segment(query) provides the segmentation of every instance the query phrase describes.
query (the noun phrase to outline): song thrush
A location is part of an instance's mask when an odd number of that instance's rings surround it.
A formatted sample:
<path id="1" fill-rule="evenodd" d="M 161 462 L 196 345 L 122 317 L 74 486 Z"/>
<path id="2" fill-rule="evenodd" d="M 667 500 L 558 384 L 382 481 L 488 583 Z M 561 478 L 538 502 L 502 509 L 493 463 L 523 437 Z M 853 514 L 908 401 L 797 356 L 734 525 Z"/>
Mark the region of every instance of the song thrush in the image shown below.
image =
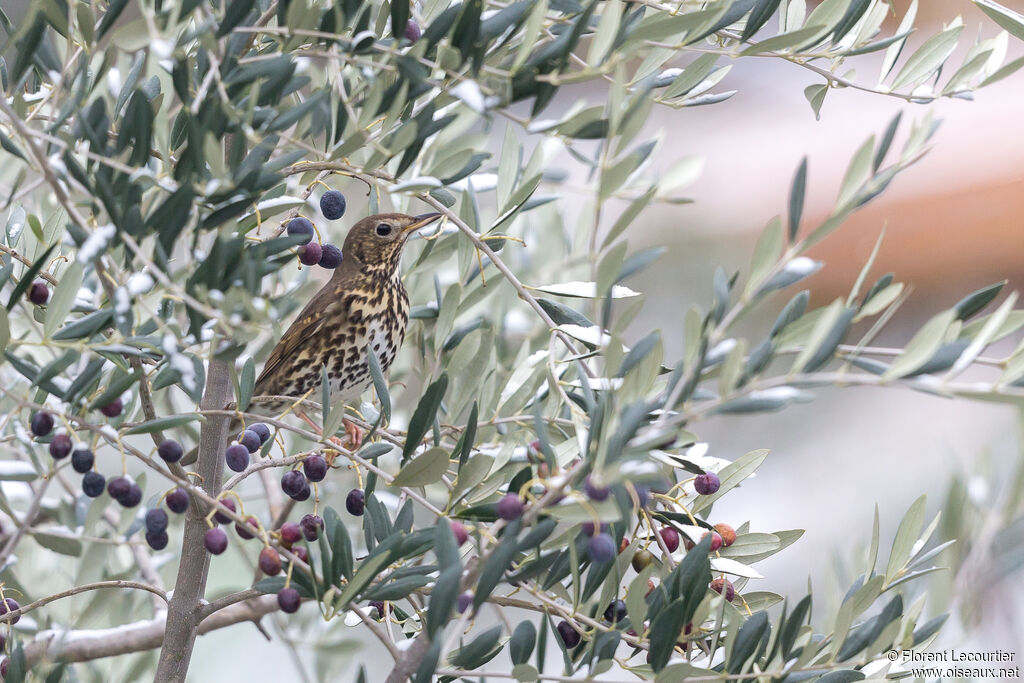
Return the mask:
<path id="1" fill-rule="evenodd" d="M 368 362 L 368 349 L 372 348 L 383 372 L 388 370 L 404 340 L 409 315 L 409 300 L 400 276 L 400 261 L 404 246 L 412 233 L 438 219 L 442 214 L 432 213 L 416 216 L 390 213 L 370 216 L 359 221 L 350 229 L 343 246 L 343 260 L 328 283 L 317 292 L 299 314 L 273 350 L 255 384 L 253 397 L 268 396 L 292 397 L 292 400 L 254 401 L 248 411 L 268 415 L 279 414 L 297 399 L 311 393 L 312 400 L 318 400 L 323 368 L 326 367 L 332 398 L 347 402 L 361 395 L 372 382 Z M 242 424 L 233 423 L 229 432 L 230 438 L 235 439 Z M 357 437 L 352 424 L 347 422 L 346 430 L 351 437 Z M 190 453 L 182 462 L 187 465 L 194 456 Z"/>

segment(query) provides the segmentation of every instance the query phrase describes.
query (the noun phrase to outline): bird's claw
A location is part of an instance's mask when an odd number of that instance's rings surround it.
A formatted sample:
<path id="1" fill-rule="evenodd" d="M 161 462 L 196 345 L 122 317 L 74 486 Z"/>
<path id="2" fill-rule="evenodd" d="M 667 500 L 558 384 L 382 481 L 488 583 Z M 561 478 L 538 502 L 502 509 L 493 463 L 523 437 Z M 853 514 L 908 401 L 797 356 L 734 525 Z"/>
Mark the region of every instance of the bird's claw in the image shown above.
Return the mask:
<path id="1" fill-rule="evenodd" d="M 346 440 L 349 446 L 352 451 L 358 450 L 362 446 L 364 435 L 363 430 L 353 422 L 346 418 L 343 423 L 346 435 Z"/>

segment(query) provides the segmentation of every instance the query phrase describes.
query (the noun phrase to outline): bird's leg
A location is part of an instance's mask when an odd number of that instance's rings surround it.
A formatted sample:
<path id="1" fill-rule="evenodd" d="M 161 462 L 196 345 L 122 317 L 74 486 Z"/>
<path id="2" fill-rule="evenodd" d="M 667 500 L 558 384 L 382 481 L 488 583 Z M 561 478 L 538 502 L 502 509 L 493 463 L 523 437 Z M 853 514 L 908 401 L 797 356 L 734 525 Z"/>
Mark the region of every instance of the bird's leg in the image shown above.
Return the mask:
<path id="1" fill-rule="evenodd" d="M 364 435 L 362 429 L 348 418 L 344 418 L 344 426 L 346 434 L 346 440 L 343 440 L 338 437 L 332 436 L 327 439 L 333 444 L 343 447 L 347 444 L 350 450 L 357 450 L 362 444 Z M 312 428 L 318 435 L 322 435 L 323 431 L 321 427 L 317 424 L 302 410 L 298 410 L 294 412 L 298 417 Z M 333 457 L 327 457 L 329 464 L 333 464 Z"/>
<path id="2" fill-rule="evenodd" d="M 348 444 L 350 445 L 353 451 L 359 449 L 363 443 L 364 434 L 362 429 L 352 421 L 347 418 L 344 418 L 343 422 Z"/>
<path id="3" fill-rule="evenodd" d="M 304 422 L 318 435 L 323 436 L 323 431 L 320 425 L 316 424 L 303 410 L 297 410 L 294 414 L 300 418 Z M 343 442 L 339 437 L 331 436 L 328 440 L 336 445 L 341 446 Z"/>
<path id="4" fill-rule="evenodd" d="M 303 410 L 298 410 L 294 412 L 299 418 L 311 427 L 315 433 L 321 436 L 323 435 L 323 431 L 320 425 L 316 424 Z M 333 464 L 337 451 L 327 449 L 324 455 L 329 467 L 334 465 Z M 341 439 L 331 435 L 328 440 L 333 444 L 341 448 L 343 443 Z"/>

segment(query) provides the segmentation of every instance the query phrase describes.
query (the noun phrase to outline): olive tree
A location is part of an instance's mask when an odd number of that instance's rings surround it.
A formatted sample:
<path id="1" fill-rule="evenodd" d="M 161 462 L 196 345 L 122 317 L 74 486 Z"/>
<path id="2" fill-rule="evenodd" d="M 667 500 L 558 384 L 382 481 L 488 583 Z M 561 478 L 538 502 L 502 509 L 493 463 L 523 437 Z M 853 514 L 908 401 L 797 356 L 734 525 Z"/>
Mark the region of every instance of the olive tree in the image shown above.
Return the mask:
<path id="1" fill-rule="evenodd" d="M 939 98 L 961 98 L 1016 71 L 1022 59 L 1003 64 L 1009 37 L 1024 38 L 1024 18 L 990 0 L 975 2 L 992 19 L 965 52 L 955 52 L 975 30 L 956 17 L 931 36 L 914 35 L 915 0 L 892 31 L 882 27 L 895 10 L 890 0 L 732 0 L 668 3 L 652 0 L 385 1 L 203 0 L 37 0 L 14 25 L 4 12 L 0 136 L 6 229 L 0 247 L 0 308 L 1 596 L 6 680 L 56 679 L 119 659 L 132 677 L 184 681 L 197 636 L 282 610 L 306 643 L 327 643 L 346 628 L 364 628 L 393 657 L 387 681 L 501 677 L 558 680 L 610 671 L 658 681 L 749 679 L 849 681 L 890 674 L 884 651 L 926 647 L 946 619 L 905 598 L 943 549 L 919 499 L 890 543 L 875 533 L 852 588 L 830 613 L 812 612 L 812 595 L 779 596 L 756 563 L 795 544 L 802 533 L 716 519 L 715 504 L 723 495 L 740 496 L 769 452 L 713 455 L 698 435 L 711 415 L 742 417 L 809 400 L 820 385 L 873 386 L 1015 403 L 1023 397 L 1024 345 L 995 364 L 982 352 L 1024 326 L 1024 313 L 993 284 L 934 316 L 895 354 L 870 344 L 908 295 L 894 275 L 868 282 L 869 261 L 848 295 L 817 307 L 798 283 L 822 266 L 806 254 L 926 153 L 937 124 L 926 105 Z M 645 301 L 629 280 L 660 257 L 660 249 L 630 249 L 636 219 L 653 206 L 679 204 L 694 161 L 683 157 L 660 175 L 650 170 L 651 156 L 668 154 L 645 124 L 656 106 L 685 123 L 689 108 L 727 101 L 731 65 L 755 57 L 783 61 L 821 77 L 804 92 L 816 114 L 833 89 L 854 88 L 907 101 L 907 113 L 858 147 L 824 221 L 803 216 L 808 164 L 801 163 L 743 272 L 715 271 L 708 301 L 679 302 L 685 325 L 683 357 L 666 355 L 660 333 L 625 332 Z M 442 213 L 442 221 L 406 249 L 404 273 L 412 317 L 404 348 L 388 374 L 370 353 L 372 388 L 351 405 L 317 388 L 268 416 L 254 390 L 258 370 L 290 320 L 344 255 L 335 246 L 358 217 L 384 212 Z M 330 680 L 354 660 L 317 647 L 317 675 Z M 735 323 L 771 309 L 775 323 L 743 337 Z M 994 372 L 982 384 L 959 376 L 979 363 Z M 208 577 L 229 560 L 236 569 L 208 589 Z M 877 80 L 855 65 L 883 55 Z M 567 199 L 567 164 L 585 182 Z M 346 438 L 346 418 L 363 430 L 362 444 Z"/>

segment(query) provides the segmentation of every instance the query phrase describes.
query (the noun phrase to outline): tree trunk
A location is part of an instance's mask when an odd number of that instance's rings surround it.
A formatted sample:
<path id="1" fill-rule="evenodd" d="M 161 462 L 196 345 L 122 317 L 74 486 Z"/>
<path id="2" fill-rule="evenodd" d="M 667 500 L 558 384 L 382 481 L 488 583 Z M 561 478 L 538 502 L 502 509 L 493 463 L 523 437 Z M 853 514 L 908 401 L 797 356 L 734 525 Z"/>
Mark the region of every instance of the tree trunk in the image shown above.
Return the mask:
<path id="1" fill-rule="evenodd" d="M 200 621 L 200 601 L 204 596 L 208 573 L 210 557 L 204 546 L 204 537 L 208 527 L 205 519 L 206 511 L 193 504 L 188 510 L 184 530 L 181 556 L 172 598 L 169 603 L 164 638 L 155 678 L 158 682 L 184 683 Z M 222 453 L 227 438 L 228 416 L 207 418 L 201 429 L 198 459 L 195 470 L 202 478 L 201 487 L 212 496 L 216 496 L 219 491 L 223 460 Z M 201 409 L 223 409 L 232 399 L 232 386 L 228 361 L 214 358 L 210 361 Z"/>

